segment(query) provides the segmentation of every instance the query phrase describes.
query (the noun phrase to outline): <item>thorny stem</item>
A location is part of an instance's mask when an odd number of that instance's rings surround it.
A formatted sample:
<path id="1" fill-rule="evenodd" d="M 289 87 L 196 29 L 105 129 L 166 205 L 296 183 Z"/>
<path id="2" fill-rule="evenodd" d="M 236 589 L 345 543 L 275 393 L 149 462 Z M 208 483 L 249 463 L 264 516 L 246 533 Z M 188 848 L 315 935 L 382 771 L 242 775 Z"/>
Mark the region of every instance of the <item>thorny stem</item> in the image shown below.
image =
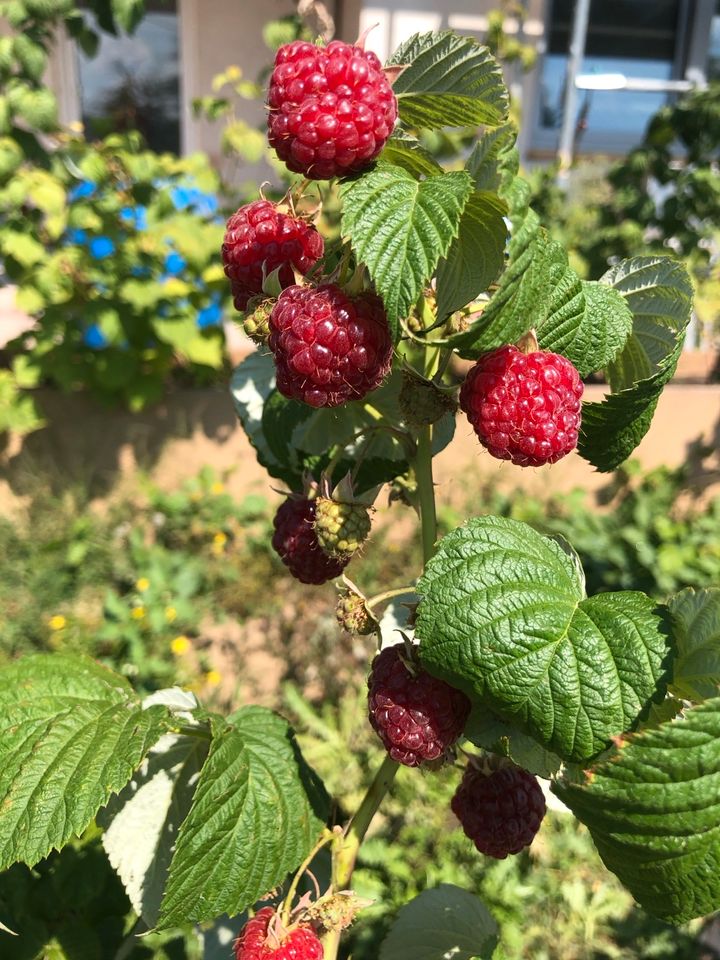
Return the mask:
<path id="1" fill-rule="evenodd" d="M 360 847 L 372 820 L 395 777 L 399 763 L 386 756 L 366 794 L 343 835 L 337 837 L 332 847 L 332 885 L 334 892 L 349 888 Z M 425 565 L 433 554 L 437 537 L 437 525 L 432 468 L 432 426 L 427 426 L 420 431 L 414 463 L 418 487 L 423 549 L 423 560 Z M 340 941 L 340 931 L 329 931 L 323 938 L 324 960 L 337 960 Z M 427 358 L 426 376 L 433 377 L 439 358 L 436 352 Z M 375 603 L 389 596 L 381 594 L 371 600 Z"/>

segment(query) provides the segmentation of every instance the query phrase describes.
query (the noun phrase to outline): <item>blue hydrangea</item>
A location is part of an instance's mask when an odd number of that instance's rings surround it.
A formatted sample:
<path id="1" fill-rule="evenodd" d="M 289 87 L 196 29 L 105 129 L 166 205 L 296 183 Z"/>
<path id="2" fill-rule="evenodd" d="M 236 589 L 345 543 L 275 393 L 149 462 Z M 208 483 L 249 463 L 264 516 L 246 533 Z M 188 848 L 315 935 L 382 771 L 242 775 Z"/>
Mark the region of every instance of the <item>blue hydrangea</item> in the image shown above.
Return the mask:
<path id="1" fill-rule="evenodd" d="M 75 245 L 84 245 L 87 241 L 87 233 L 85 230 L 76 228 L 67 230 L 66 238 L 69 243 Z"/>
<path id="2" fill-rule="evenodd" d="M 94 238 L 90 241 L 89 248 L 91 256 L 97 260 L 102 260 L 112 255 L 115 251 L 115 245 L 112 239 L 106 236 L 100 236 Z"/>
<path id="3" fill-rule="evenodd" d="M 148 228 L 147 209 L 144 205 L 133 206 L 127 206 L 121 209 L 120 214 L 121 221 L 126 225 L 134 228 L 139 231 L 143 231 Z"/>
<path id="4" fill-rule="evenodd" d="M 173 251 L 166 256 L 165 263 L 165 271 L 168 276 L 177 276 L 183 272 L 187 267 L 187 263 L 180 253 Z"/>
<path id="5" fill-rule="evenodd" d="M 198 326 L 202 329 L 213 326 L 219 325 L 222 321 L 223 317 L 223 313 L 220 301 L 220 294 L 215 294 L 212 299 L 211 303 L 209 304 L 200 311 L 197 318 Z"/>
<path id="6" fill-rule="evenodd" d="M 97 324 L 92 324 L 85 329 L 83 337 L 84 344 L 91 349 L 96 350 L 104 349 L 108 345 L 108 341 L 101 329 Z"/>
<path id="7" fill-rule="evenodd" d="M 68 198 L 71 203 L 90 196 L 95 192 L 96 186 L 94 182 L 87 180 L 80 182 L 69 191 Z"/>

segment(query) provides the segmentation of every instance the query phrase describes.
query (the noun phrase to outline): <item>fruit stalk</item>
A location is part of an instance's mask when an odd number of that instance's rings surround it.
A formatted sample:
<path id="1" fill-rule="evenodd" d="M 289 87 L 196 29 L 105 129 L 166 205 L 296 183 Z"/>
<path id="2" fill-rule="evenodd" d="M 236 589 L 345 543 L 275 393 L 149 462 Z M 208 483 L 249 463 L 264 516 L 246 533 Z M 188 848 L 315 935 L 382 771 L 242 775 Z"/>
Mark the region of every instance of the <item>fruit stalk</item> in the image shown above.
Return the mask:
<path id="1" fill-rule="evenodd" d="M 399 765 L 390 756 L 386 756 L 345 833 L 334 842 L 332 852 L 332 884 L 335 891 L 349 888 L 360 847 L 372 820 L 394 779 Z M 432 467 L 432 426 L 421 428 L 414 465 L 418 486 L 423 548 L 423 561 L 425 565 L 433 554 L 437 537 L 437 524 Z M 322 938 L 324 960 L 337 960 L 340 941 L 340 931 L 330 931 Z"/>

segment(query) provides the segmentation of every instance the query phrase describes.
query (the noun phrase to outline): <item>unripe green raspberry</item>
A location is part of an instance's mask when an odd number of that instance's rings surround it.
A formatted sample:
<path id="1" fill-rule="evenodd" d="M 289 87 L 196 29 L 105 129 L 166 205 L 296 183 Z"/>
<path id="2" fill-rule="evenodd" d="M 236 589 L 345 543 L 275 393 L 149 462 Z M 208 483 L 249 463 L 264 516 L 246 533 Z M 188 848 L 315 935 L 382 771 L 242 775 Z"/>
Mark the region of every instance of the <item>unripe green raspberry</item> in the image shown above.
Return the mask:
<path id="1" fill-rule="evenodd" d="M 404 421 L 411 426 L 427 426 L 435 423 L 448 412 L 454 413 L 457 408 L 457 403 L 451 396 L 436 387 L 432 382 L 414 374 L 404 369 L 402 386 L 399 397 L 399 405 Z"/>
<path id="2" fill-rule="evenodd" d="M 372 633 L 376 626 L 376 622 L 367 607 L 364 598 L 358 594 L 348 590 L 339 597 L 336 609 L 336 616 L 340 627 L 349 633 L 360 635 L 367 635 Z"/>
<path id="3" fill-rule="evenodd" d="M 338 558 L 348 558 L 356 552 L 368 536 L 371 525 L 369 513 L 363 504 L 340 502 L 321 497 L 315 501 L 316 509 L 314 530 L 320 547 L 328 556 Z"/>
<path id="4" fill-rule="evenodd" d="M 270 334 L 269 319 L 271 313 L 275 302 L 274 300 L 266 300 L 262 301 L 254 300 L 249 305 L 249 309 L 243 321 L 243 329 L 246 335 L 257 344 L 262 345 L 266 344 Z"/>

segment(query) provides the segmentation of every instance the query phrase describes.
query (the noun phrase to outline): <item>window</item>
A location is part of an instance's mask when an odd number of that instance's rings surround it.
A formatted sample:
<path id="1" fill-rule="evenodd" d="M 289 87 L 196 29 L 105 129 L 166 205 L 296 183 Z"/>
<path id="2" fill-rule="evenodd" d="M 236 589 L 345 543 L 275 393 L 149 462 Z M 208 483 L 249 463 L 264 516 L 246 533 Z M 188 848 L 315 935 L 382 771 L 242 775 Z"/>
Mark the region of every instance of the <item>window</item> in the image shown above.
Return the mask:
<path id="1" fill-rule="evenodd" d="M 82 118 L 89 136 L 101 136 L 114 130 L 138 129 L 153 150 L 178 153 L 180 149 L 180 133 L 179 44 L 177 4 L 172 2 L 154 2 L 146 3 L 147 12 L 133 35 L 121 34 L 116 37 L 102 32 L 97 54 L 90 59 L 78 50 L 78 59 Z M 97 29 L 93 14 L 86 10 L 85 15 L 90 25 Z"/>
<path id="2" fill-rule="evenodd" d="M 585 53 L 581 73 L 620 73 L 630 77 L 669 81 L 675 74 L 676 46 L 679 41 L 680 0 L 592 0 Z M 626 91 L 582 91 L 578 91 L 578 148 L 595 151 L 623 149 L 634 146 L 641 138 L 649 119 L 667 100 L 667 94 Z M 538 145 L 554 148 L 561 125 L 568 52 L 575 0 L 551 0 L 547 51 L 543 62 L 538 124 Z"/>
<path id="3" fill-rule="evenodd" d="M 708 79 L 715 80 L 720 80 L 720 0 L 717 0 L 715 12 L 711 22 L 710 40 L 707 71 Z"/>

